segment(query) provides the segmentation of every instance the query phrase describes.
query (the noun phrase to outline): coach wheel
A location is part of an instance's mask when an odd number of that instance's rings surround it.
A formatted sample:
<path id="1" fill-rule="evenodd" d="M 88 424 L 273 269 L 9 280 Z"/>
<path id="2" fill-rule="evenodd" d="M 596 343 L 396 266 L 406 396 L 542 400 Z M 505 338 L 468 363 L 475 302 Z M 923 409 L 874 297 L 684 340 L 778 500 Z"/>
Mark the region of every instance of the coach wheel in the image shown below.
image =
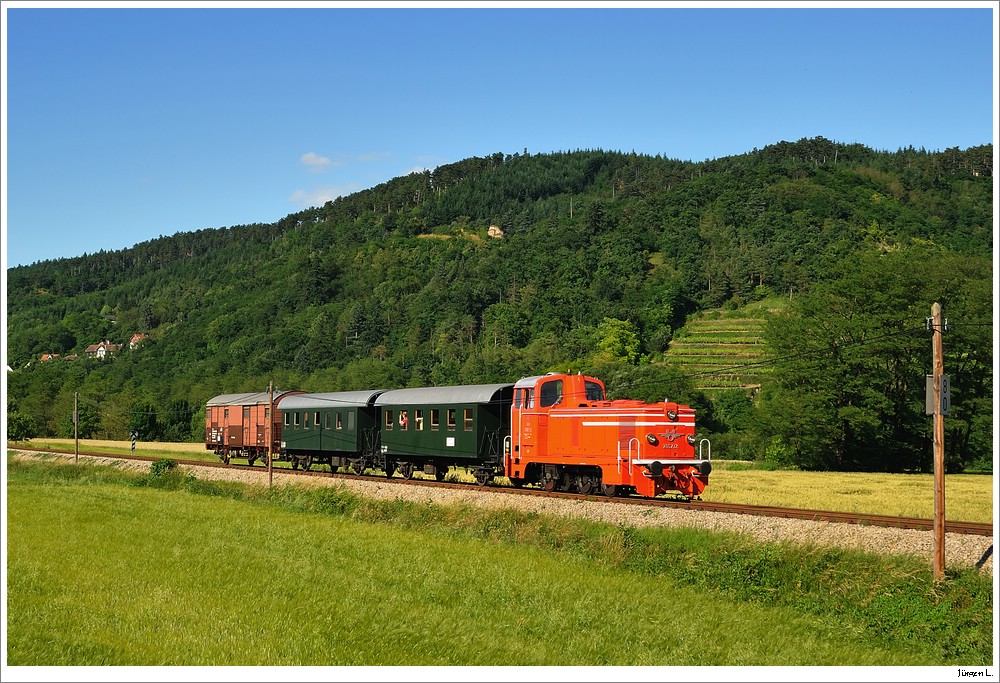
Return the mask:
<path id="1" fill-rule="evenodd" d="M 291 469 L 293 470 L 297 470 L 299 466 L 299 460 L 297 457 L 293 456 L 291 459 Z"/>
<path id="2" fill-rule="evenodd" d="M 228 454 L 222 454 L 221 458 L 224 464 L 229 465 L 230 463 L 230 458 Z"/>
<path id="3" fill-rule="evenodd" d="M 403 478 L 409 480 L 413 478 L 414 474 L 414 465 L 408 462 L 406 463 L 401 463 L 399 466 L 399 472 Z"/>
<path id="4" fill-rule="evenodd" d="M 478 485 L 480 486 L 484 486 L 493 479 L 494 475 L 489 470 L 479 470 L 474 473 L 474 476 Z"/>
<path id="5" fill-rule="evenodd" d="M 248 466 L 253 466 L 257 458 L 256 455 L 251 454 L 247 456 Z"/>
<path id="6" fill-rule="evenodd" d="M 602 494 L 608 497 L 615 497 L 619 492 L 619 487 L 615 485 L 602 485 L 601 490 Z"/>
<path id="7" fill-rule="evenodd" d="M 301 462 L 301 466 L 304 471 L 310 471 L 313 459 L 311 455 L 308 455 L 303 457 Z"/>
<path id="8" fill-rule="evenodd" d="M 435 473 L 435 479 L 439 482 L 444 481 L 448 472 L 448 467 L 436 466 Z"/>
<path id="9" fill-rule="evenodd" d="M 358 459 L 349 462 L 349 470 L 357 475 L 364 475 L 365 468 L 362 460 Z"/>

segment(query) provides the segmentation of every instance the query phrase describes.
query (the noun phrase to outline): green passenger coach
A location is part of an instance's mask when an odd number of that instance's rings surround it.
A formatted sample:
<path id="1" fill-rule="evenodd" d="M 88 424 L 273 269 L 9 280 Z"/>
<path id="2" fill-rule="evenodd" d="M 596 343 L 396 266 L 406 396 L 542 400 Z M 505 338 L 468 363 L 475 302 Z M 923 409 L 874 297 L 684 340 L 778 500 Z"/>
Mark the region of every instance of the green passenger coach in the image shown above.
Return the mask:
<path id="1" fill-rule="evenodd" d="M 364 454 L 373 452 L 378 446 L 377 414 L 373 401 L 382 392 L 375 390 L 306 394 L 289 397 L 282 403 L 281 457 L 291 462 L 292 468 L 310 469 L 313 463 L 329 465 L 334 472 L 340 467 L 350 467 L 359 473 L 364 471 Z"/>
<path id="2" fill-rule="evenodd" d="M 381 455 L 386 464 L 409 479 L 418 468 L 442 481 L 450 465 L 468 466 L 481 485 L 493 479 L 502 461 L 504 442 L 510 433 L 510 411 L 514 384 L 487 384 L 443 387 L 400 389 L 382 392 L 374 401 L 378 411 Z"/>

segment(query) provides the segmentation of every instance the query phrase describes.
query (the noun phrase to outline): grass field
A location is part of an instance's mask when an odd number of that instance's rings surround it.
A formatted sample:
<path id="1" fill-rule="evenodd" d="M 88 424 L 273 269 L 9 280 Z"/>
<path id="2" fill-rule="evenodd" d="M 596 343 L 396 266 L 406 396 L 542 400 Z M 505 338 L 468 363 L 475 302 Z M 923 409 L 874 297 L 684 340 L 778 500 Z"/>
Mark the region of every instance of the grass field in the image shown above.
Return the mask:
<path id="1" fill-rule="evenodd" d="M 927 518 L 933 518 L 933 476 L 929 474 L 884 474 L 748 470 L 743 464 L 715 460 L 715 469 L 702 499 L 709 501 Z M 961 474 L 946 476 L 946 518 L 954 521 L 993 522 L 995 495 L 992 475 Z M 139 443 L 135 454 L 216 461 L 217 457 L 198 443 Z M 130 441 L 80 440 L 80 450 L 110 453 L 130 453 Z M 29 443 L 33 446 L 73 450 L 73 439 L 37 439 Z"/>
<path id="2" fill-rule="evenodd" d="M 992 582 L 973 571 L 950 572 L 945 583 L 935 584 L 924 561 L 839 550 L 752 543 L 741 537 L 693 530 L 634 529 L 534 514 L 356 498 L 344 488 L 252 487 L 193 479 L 176 471 L 138 476 L 115 468 L 8 459 L 7 665 L 12 666 L 171 666 L 175 665 L 446 666 L 986 666 L 992 655 Z"/>

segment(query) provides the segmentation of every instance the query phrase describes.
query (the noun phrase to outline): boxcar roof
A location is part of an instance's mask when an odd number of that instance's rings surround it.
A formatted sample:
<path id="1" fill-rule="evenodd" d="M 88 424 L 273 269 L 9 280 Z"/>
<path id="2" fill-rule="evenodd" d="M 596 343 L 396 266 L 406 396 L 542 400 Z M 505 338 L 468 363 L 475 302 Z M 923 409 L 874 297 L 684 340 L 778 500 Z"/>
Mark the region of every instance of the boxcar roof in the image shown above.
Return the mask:
<path id="1" fill-rule="evenodd" d="M 269 404 L 270 400 L 269 392 L 252 392 L 250 393 L 243 393 L 219 395 L 211 399 L 207 402 L 207 406 L 234 406 L 257 405 Z M 279 398 L 290 392 L 290 390 L 278 391 L 277 389 L 274 393 L 274 398 L 277 403 Z"/>
<path id="2" fill-rule="evenodd" d="M 383 393 L 376 399 L 375 404 L 380 406 L 389 405 L 415 405 L 489 403 L 495 401 L 503 389 L 512 388 L 513 384 L 500 384 L 468 385 L 455 386 L 400 389 L 387 391 Z"/>
<path id="3" fill-rule="evenodd" d="M 318 393 L 310 394 L 302 394 L 290 397 L 281 402 L 281 410 L 324 409 L 335 409 L 341 407 L 363 407 L 372 405 L 372 400 L 382 392 L 381 390 L 363 390 L 357 391 Z"/>

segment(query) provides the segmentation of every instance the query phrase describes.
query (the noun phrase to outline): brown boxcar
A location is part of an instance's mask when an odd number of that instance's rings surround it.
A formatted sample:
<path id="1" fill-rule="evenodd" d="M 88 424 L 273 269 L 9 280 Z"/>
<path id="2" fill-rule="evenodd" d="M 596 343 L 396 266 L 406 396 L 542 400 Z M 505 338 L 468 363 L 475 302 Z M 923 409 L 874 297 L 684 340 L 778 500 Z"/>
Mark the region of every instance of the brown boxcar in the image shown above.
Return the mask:
<path id="1" fill-rule="evenodd" d="M 246 458 L 251 466 L 259 459 L 266 465 L 268 452 L 268 435 L 270 431 L 272 452 L 278 453 L 281 443 L 281 425 L 279 403 L 283 397 L 303 393 L 299 391 L 273 391 L 274 410 L 272 416 L 270 403 L 271 397 L 269 392 L 244 393 L 220 395 L 209 400 L 206 405 L 206 426 L 205 439 L 206 449 L 214 451 L 226 465 L 234 458 Z"/>

